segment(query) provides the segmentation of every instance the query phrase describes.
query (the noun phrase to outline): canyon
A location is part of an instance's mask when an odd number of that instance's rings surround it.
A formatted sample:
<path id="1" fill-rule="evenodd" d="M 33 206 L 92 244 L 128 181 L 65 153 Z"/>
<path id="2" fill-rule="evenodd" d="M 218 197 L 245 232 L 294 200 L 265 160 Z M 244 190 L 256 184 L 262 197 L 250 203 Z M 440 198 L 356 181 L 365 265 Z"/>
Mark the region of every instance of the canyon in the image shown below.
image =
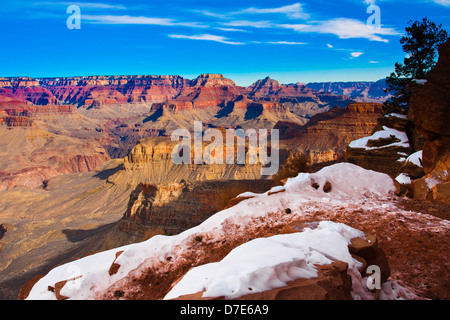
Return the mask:
<path id="1" fill-rule="evenodd" d="M 376 244 L 362 244 L 377 252 L 372 255 L 363 255 L 350 243 L 340 249 L 351 251 L 354 259 L 318 265 L 317 279 L 295 279 L 283 286 L 241 296 L 260 299 L 271 297 L 352 299 L 361 296 L 368 299 L 390 298 L 397 294 L 406 299 L 448 297 L 445 287 L 437 278 L 449 264 L 439 253 L 448 249 L 448 162 L 445 101 L 448 83 L 442 71 L 448 68 L 448 45 L 427 84 L 419 87 L 409 116 L 383 115 L 381 102 L 387 97 L 381 93 L 382 82 L 325 84 L 282 84 L 268 77 L 243 88 L 219 74 L 203 74 L 192 80 L 177 76 L 96 76 L 34 79 L 26 77 L 0 78 L 0 297 L 7 299 L 34 297 L 69 298 L 65 284 L 73 280 L 63 275 L 47 281 L 41 276 L 64 269 L 54 267 L 108 255 L 108 265 L 93 262 L 114 281 L 92 297 L 100 299 L 162 299 L 193 267 L 221 261 L 234 249 L 252 240 L 320 230 L 319 223 L 330 221 L 351 226 L 354 234 L 370 236 Z M 261 164 L 174 164 L 170 155 L 177 142 L 169 137 L 175 129 L 192 130 L 194 121 L 201 121 L 206 129 L 278 129 L 281 166 L 277 184 L 273 176 L 261 176 Z M 376 292 L 352 291 L 352 281 L 361 281 L 368 263 L 374 258 L 382 267 L 383 289 Z M 143 272 L 127 273 L 128 258 L 133 256 L 135 246 L 151 252 L 153 243 L 160 254 L 149 254 L 152 264 L 136 264 Z M 308 171 L 289 175 L 282 170 L 304 156 Z M 406 159 L 422 149 L 423 172 Z M 406 173 L 414 180 L 409 187 L 397 181 L 399 173 Z M 431 179 L 442 179 L 419 196 L 414 196 Z M 203 290 L 193 290 L 188 297 L 201 300 Z M 436 263 L 433 268 L 427 266 L 424 256 L 432 257 Z M 305 287 L 313 288 L 311 296 L 301 295 Z M 154 283 L 158 289 L 153 291 L 144 288 L 147 283 Z M 429 122 L 428 114 L 441 114 L 440 118 Z M 36 283 L 45 283 L 43 292 L 35 293 L 40 286 Z M 404 134 L 409 145 L 400 145 Z M 419 266 L 415 274 L 411 266 Z"/>
<path id="2" fill-rule="evenodd" d="M 312 115 L 326 111 L 337 105 L 343 107 L 351 101 L 348 97 L 318 92 L 300 84 L 282 85 L 268 77 L 247 88 L 237 86 L 233 81 L 217 74 L 205 74 L 191 80 L 176 76 L 102 76 L 34 79 L 25 77 L 11 78 L 0 78 L 0 121 L 5 138 L 1 143 L 6 143 L 4 157 L 0 157 L 1 190 L 19 185 L 37 187 L 43 184 L 46 179 L 59 174 L 90 171 L 97 165 L 110 159 L 124 158 L 141 138 L 167 136 L 173 131 L 180 128 L 191 129 L 193 121 L 202 121 L 206 127 L 243 128 L 273 128 L 278 121 L 286 121 L 304 125 Z M 13 148 L 33 161 L 11 161 Z M 75 150 L 60 151 L 60 145 L 76 145 Z M 39 165 L 37 153 L 43 159 Z M 18 145 L 25 149 L 19 151 Z"/>

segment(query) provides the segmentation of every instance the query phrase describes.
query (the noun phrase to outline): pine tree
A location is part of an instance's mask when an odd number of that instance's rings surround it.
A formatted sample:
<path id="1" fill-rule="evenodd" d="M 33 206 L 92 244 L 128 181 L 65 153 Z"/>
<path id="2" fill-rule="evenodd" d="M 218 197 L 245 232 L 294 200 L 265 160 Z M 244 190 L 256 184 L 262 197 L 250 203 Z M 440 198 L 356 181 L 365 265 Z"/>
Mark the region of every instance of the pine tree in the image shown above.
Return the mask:
<path id="1" fill-rule="evenodd" d="M 425 79 L 427 74 L 434 66 L 437 60 L 439 45 L 447 41 L 448 37 L 448 32 L 442 29 L 442 24 L 438 25 L 426 18 L 421 21 L 409 22 L 405 30 L 407 34 L 400 39 L 404 53 L 407 53 L 403 63 L 395 62 L 395 71 L 386 78 L 387 87 L 386 92 L 389 92 L 392 96 L 384 105 L 384 113 L 390 113 L 394 112 L 406 114 L 408 112 L 411 93 L 408 87 L 413 79 Z"/>

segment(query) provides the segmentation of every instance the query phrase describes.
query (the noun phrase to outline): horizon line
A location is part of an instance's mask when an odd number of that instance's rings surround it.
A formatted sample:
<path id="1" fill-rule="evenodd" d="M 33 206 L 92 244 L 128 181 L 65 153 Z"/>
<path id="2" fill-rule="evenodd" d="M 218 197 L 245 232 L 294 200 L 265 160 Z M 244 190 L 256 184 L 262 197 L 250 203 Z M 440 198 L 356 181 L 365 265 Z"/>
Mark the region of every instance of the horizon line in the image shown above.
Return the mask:
<path id="1" fill-rule="evenodd" d="M 364 82 L 377 82 L 385 79 L 385 77 L 375 80 L 345 80 L 335 81 L 331 80 L 323 81 L 309 81 L 307 82 L 301 81 L 285 83 L 282 83 L 276 79 L 270 76 L 259 78 L 253 82 L 249 85 L 240 85 L 235 82 L 232 77 L 225 77 L 223 73 L 200 73 L 198 76 L 193 78 L 184 76 L 180 74 L 100 74 L 82 75 L 60 76 L 44 76 L 34 77 L 25 75 L 13 76 L 0 76 L 0 79 L 26 78 L 33 79 L 53 79 L 76 78 L 103 77 L 180 77 L 184 79 L 191 80 L 197 79 L 199 77 L 206 74 L 215 75 L 220 75 L 227 79 L 231 80 L 236 83 L 237 86 L 248 87 L 260 80 L 263 80 L 268 78 L 276 81 L 280 83 L 280 85 L 291 85 L 301 83 L 307 85 L 307 84 L 322 83 L 341 83 Z"/>

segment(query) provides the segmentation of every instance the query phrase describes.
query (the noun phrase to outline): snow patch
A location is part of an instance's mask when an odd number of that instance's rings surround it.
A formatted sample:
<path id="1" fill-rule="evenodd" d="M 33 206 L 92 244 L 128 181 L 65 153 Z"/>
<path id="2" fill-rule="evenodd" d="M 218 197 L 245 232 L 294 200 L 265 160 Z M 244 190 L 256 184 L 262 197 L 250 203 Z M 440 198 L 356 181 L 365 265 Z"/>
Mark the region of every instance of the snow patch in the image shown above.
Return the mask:
<path id="1" fill-rule="evenodd" d="M 406 115 L 395 113 L 391 113 L 384 116 L 387 117 L 396 117 L 402 119 L 408 120 L 408 117 Z"/>
<path id="2" fill-rule="evenodd" d="M 418 84 L 423 85 L 428 82 L 427 81 L 426 79 L 413 79 L 412 81 Z"/>
<path id="3" fill-rule="evenodd" d="M 317 277 L 317 270 L 315 265 L 323 265 L 330 264 L 335 260 L 347 262 L 350 268 L 360 268 L 363 264 L 352 258 L 348 248 L 351 238 L 364 237 L 364 233 L 348 226 L 327 221 L 322 221 L 316 229 L 306 228 L 304 232 L 256 239 L 242 245 L 234 249 L 223 259 L 219 262 L 207 264 L 191 269 L 163 299 L 172 299 L 184 295 L 204 291 L 203 297 L 216 297 L 237 298 L 247 294 L 267 291 L 272 289 L 286 286 L 287 282 L 299 279 L 308 279 Z"/>
<path id="4" fill-rule="evenodd" d="M 410 177 L 406 174 L 404 173 L 402 173 L 396 177 L 395 180 L 401 184 L 403 184 L 407 185 L 412 183 L 412 181 Z"/>
<path id="5" fill-rule="evenodd" d="M 441 183 L 443 182 L 439 180 L 431 177 L 427 178 L 425 180 L 429 189 L 431 189 L 436 185 Z"/>
<path id="6" fill-rule="evenodd" d="M 422 150 L 420 150 L 410 155 L 406 160 L 406 162 L 410 162 L 422 168 L 423 168 L 422 161 Z"/>
<path id="7" fill-rule="evenodd" d="M 349 145 L 350 148 L 358 148 L 368 150 L 373 150 L 397 146 L 406 148 L 410 147 L 408 138 L 405 132 L 403 132 L 384 126 L 383 125 L 382 130 L 376 132 L 371 136 L 352 141 Z M 368 147 L 369 141 L 375 141 L 381 139 L 388 139 L 392 137 L 396 137 L 400 141 L 389 144 L 388 145 L 372 147 Z"/>

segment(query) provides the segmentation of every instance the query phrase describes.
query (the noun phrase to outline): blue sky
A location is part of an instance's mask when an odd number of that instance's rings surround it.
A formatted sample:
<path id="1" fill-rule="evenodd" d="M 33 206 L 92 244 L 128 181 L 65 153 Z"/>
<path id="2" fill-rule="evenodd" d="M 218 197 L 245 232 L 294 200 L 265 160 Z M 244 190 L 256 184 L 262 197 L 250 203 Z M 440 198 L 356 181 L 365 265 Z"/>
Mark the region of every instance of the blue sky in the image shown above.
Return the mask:
<path id="1" fill-rule="evenodd" d="M 0 76 L 56 77 L 61 76 L 158 74 L 169 75 L 181 75 L 191 79 L 202 73 L 220 73 L 233 80 L 239 85 L 247 86 L 259 79 L 269 76 L 283 83 L 326 81 L 369 81 L 383 78 L 393 71 L 394 63 L 405 58 L 399 40 L 409 20 L 420 20 L 425 17 L 448 28 L 450 20 L 450 0 L 329 0 L 252 1 L 240 0 L 214 1 L 186 0 L 142 1 L 100 0 L 78 1 L 0 0 L 0 17 L 2 33 L 2 49 L 0 53 Z M 68 29 L 66 23 L 71 14 L 65 11 L 72 4 L 79 6 L 81 13 L 81 29 Z M 374 12 L 366 13 L 370 4 L 380 7 L 381 29 L 369 28 L 366 21 Z"/>

